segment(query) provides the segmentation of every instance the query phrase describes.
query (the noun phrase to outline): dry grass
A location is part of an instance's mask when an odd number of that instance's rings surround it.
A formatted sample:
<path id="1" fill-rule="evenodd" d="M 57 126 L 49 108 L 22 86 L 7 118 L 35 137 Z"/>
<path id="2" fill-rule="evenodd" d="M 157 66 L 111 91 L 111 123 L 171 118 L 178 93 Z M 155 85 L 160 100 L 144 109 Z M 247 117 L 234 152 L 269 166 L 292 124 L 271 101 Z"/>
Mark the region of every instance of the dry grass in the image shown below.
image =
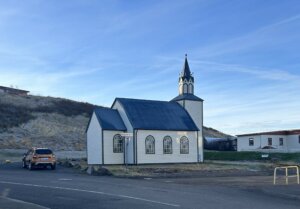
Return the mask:
<path id="1" fill-rule="evenodd" d="M 245 164 L 241 165 L 237 164 L 231 164 L 209 163 L 193 163 L 189 164 L 163 164 L 141 165 L 132 165 L 128 166 L 122 165 L 107 165 L 103 166 L 97 165 L 92 166 L 93 175 L 104 175 L 109 174 L 118 177 L 149 177 L 153 178 L 160 177 L 197 177 L 222 176 L 226 176 L 253 175 L 257 175 L 263 172 L 269 172 L 273 167 L 269 164 L 264 165 L 258 164 L 259 165 L 253 164 L 249 165 Z M 82 171 L 86 171 L 88 167 L 86 160 L 71 160 L 66 159 L 60 161 L 60 164 L 64 166 L 71 167 L 82 170 Z"/>

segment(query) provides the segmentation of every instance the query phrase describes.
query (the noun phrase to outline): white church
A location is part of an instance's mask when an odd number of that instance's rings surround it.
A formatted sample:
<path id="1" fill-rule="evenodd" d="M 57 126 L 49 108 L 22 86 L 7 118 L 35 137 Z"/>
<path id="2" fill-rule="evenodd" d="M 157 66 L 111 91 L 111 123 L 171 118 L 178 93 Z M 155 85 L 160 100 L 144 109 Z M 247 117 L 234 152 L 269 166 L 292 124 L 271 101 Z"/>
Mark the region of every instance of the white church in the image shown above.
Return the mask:
<path id="1" fill-rule="evenodd" d="M 141 164 L 168 163 L 188 163 L 203 162 L 203 100 L 194 95 L 194 78 L 191 72 L 188 64 L 187 57 L 185 57 L 184 67 L 179 78 L 179 95 L 170 101 L 164 101 L 146 100 L 126 98 L 116 98 L 110 108 L 98 108 L 94 110 L 87 128 L 87 156 L 88 164 L 93 165 L 122 164 L 130 164 L 134 165 Z"/>

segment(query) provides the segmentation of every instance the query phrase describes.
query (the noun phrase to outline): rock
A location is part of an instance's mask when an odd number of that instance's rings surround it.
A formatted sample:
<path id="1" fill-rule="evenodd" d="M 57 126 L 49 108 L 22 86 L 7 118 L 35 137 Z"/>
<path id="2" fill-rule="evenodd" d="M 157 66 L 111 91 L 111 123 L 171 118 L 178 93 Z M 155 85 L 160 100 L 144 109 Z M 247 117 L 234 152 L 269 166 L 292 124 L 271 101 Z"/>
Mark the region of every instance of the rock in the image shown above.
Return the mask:
<path id="1" fill-rule="evenodd" d="M 111 176 L 112 174 L 109 170 L 103 167 L 97 166 L 88 166 L 87 171 L 87 172 L 89 175 L 104 176 Z"/>
<path id="2" fill-rule="evenodd" d="M 91 175 L 92 175 L 93 171 L 93 166 L 88 166 L 87 171 L 88 174 Z"/>

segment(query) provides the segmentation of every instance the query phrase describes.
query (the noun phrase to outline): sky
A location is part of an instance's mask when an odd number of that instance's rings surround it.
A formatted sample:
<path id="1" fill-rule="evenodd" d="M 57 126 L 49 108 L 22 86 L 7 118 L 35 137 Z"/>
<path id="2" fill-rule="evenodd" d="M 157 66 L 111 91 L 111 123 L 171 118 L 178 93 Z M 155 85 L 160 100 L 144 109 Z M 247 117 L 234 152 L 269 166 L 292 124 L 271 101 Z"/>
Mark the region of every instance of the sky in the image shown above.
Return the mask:
<path id="1" fill-rule="evenodd" d="M 253 132 L 292 129 L 300 129 L 300 1 L 296 0 L 246 0 L 150 0 L 146 1 L 132 0 L 110 0 L 106 1 L 80 0 L 58 0 L 44 1 L 40 0 L 14 1 L 0 0 L 0 86 L 12 86 L 28 90 L 34 95 L 61 97 L 110 107 L 115 97 L 120 97 L 169 101 L 178 95 L 178 76 L 183 66 L 185 53 L 187 52 L 190 68 L 195 78 L 195 94 L 204 100 L 204 125 L 232 135 Z"/>

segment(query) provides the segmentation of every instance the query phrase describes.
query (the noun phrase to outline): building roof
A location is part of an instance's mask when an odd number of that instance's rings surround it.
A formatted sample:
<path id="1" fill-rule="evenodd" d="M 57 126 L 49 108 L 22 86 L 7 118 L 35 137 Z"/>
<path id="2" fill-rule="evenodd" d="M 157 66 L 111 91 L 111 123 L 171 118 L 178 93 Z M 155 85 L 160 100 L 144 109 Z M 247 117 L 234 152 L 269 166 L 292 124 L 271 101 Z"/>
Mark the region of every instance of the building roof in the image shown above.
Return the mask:
<path id="1" fill-rule="evenodd" d="M 179 95 L 171 100 L 172 101 L 188 100 L 197 101 L 204 101 L 204 100 L 198 97 L 193 94 L 186 93 L 184 94 Z"/>
<path id="2" fill-rule="evenodd" d="M 245 134 L 237 135 L 238 137 L 243 136 L 247 136 L 262 135 L 291 135 L 300 134 L 300 129 L 295 129 L 297 130 L 283 130 L 277 131 L 263 132 L 253 133 Z"/>
<path id="3" fill-rule="evenodd" d="M 130 122 L 134 129 L 149 130 L 163 130 L 186 131 L 198 131 L 198 129 L 194 122 L 186 110 L 179 105 L 178 103 L 174 102 L 160 101 L 144 100 L 134 99 L 120 98 L 116 98 L 115 103 L 116 101 L 120 102 L 125 111 Z"/>
<path id="4" fill-rule="evenodd" d="M 93 110 L 103 130 L 114 130 L 125 131 L 127 130 L 123 121 L 120 116 L 118 111 L 113 109 L 107 108 L 97 108 Z"/>
<path id="5" fill-rule="evenodd" d="M 187 54 L 185 57 L 185 60 L 184 65 L 180 76 L 180 80 L 182 77 L 183 81 L 185 79 L 190 80 L 191 78 L 193 82 L 194 80 L 194 79 L 191 73 L 188 62 L 187 58 Z"/>

